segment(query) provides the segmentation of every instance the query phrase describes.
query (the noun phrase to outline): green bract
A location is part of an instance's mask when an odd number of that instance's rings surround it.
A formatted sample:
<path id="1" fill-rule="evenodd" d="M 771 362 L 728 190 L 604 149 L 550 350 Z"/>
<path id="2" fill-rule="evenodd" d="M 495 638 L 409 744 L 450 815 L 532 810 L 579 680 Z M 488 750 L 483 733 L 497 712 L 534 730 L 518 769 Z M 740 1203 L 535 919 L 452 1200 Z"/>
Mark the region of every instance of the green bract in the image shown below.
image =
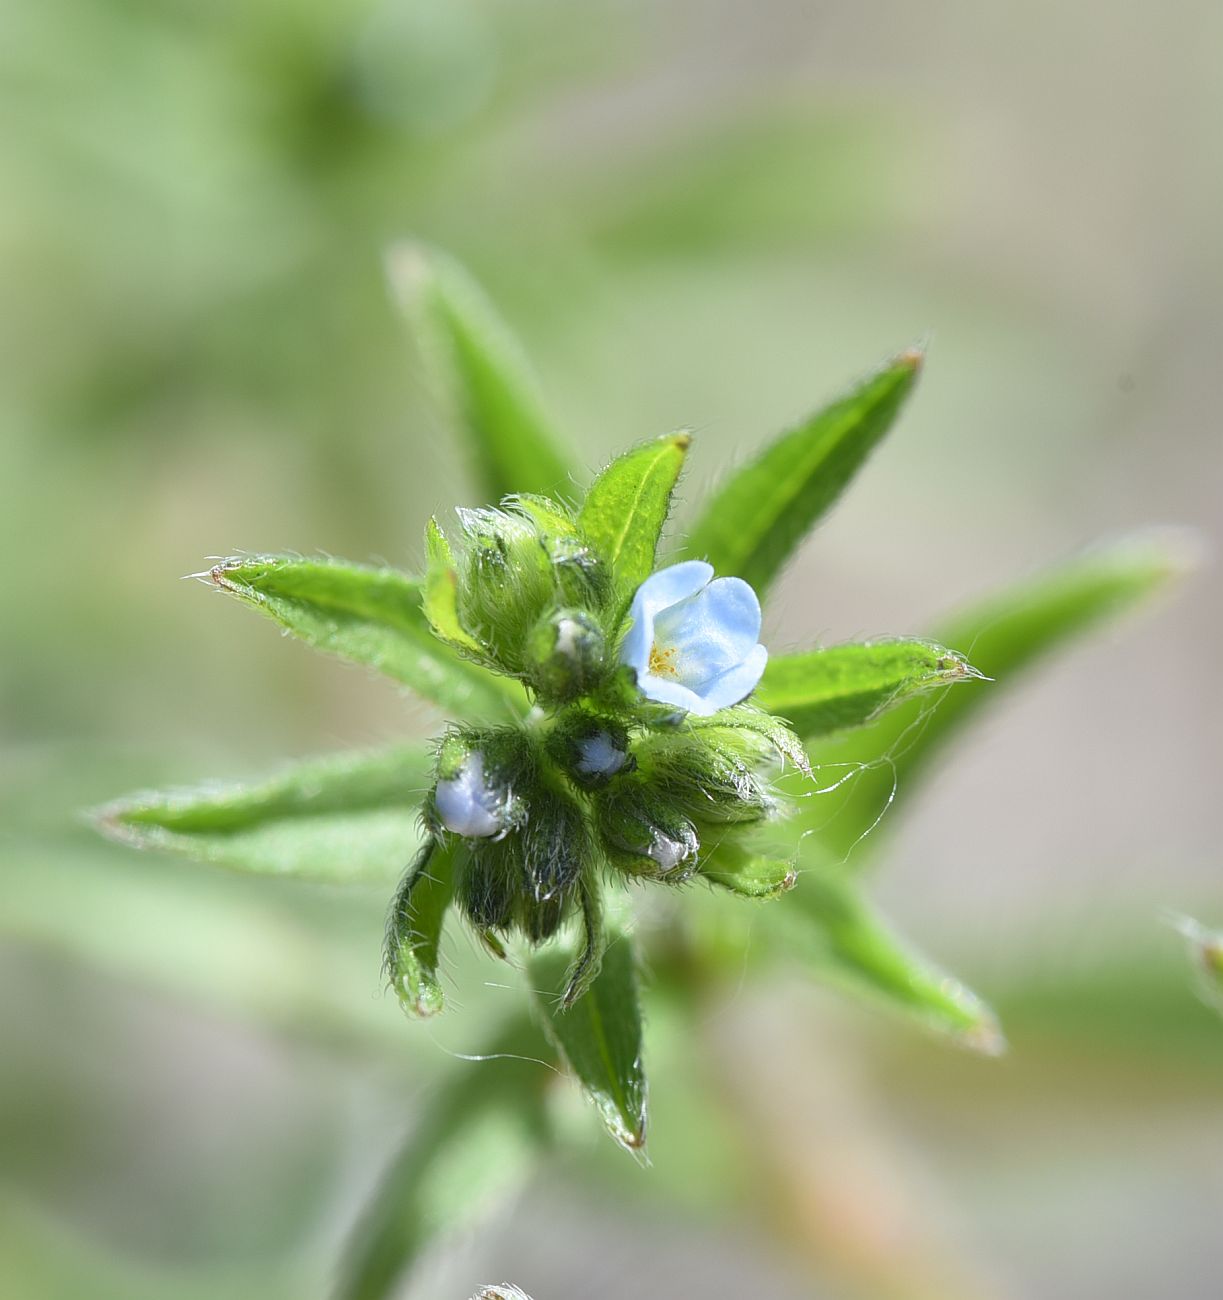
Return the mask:
<path id="1" fill-rule="evenodd" d="M 396 259 L 397 284 L 443 395 L 457 415 L 490 503 L 460 510 L 453 526 L 428 522 L 418 575 L 287 555 L 232 558 L 203 576 L 315 647 L 388 674 L 453 718 L 430 755 L 417 747 L 303 764 L 261 785 L 134 796 L 100 811 L 101 828 L 134 845 L 179 851 L 244 870 L 341 881 L 402 878 L 389 908 L 383 953 L 385 975 L 410 1016 L 433 1016 L 445 1006 L 445 928 L 457 913 L 497 957 L 528 945 L 534 1021 L 511 1021 L 489 1046 L 497 1053 L 567 1062 L 618 1142 L 637 1150 L 647 1133 L 639 958 L 626 883 L 643 905 L 685 883 L 694 922 L 679 932 L 654 925 L 646 968 L 662 980 L 708 983 L 745 954 L 698 893 L 782 902 L 758 916 L 768 936 L 751 953 L 797 961 L 985 1051 L 1002 1042 L 988 1007 L 893 935 L 853 879 L 866 833 L 924 769 L 940 741 L 990 698 L 981 676 L 1007 680 L 1046 649 L 1142 596 L 1179 567 L 1178 549 L 1156 535 L 1099 551 L 982 604 L 931 638 L 891 639 L 772 655 L 749 699 L 732 689 L 688 695 L 714 711 L 703 717 L 642 693 L 635 664 L 665 676 L 673 646 L 637 644 L 621 661 L 636 592 L 667 587 L 657 551 L 691 438 L 675 433 L 636 445 L 604 468 L 575 505 L 568 498 L 581 476 L 566 460 L 517 349 L 480 292 L 454 263 L 416 248 Z M 890 427 L 915 382 L 922 358 L 907 350 L 727 476 L 670 562 L 700 560 L 703 607 L 683 607 L 683 590 L 660 604 L 659 627 L 682 628 L 677 645 L 715 634 L 731 593 L 758 628 L 758 610 L 741 583 L 705 588 L 708 574 L 745 580 L 759 597 Z M 354 1248 L 344 1295 L 376 1294 L 414 1248 L 376 1219 Z M 412 1219 L 437 1157 L 426 1119 L 419 1142 L 404 1152 L 395 1196 Z M 461 1090 L 438 1111 L 436 1132 L 454 1135 L 467 1122 Z M 536 1079 L 520 1069 L 505 1107 L 537 1105 Z M 726 656 L 706 656 L 717 681 Z"/>

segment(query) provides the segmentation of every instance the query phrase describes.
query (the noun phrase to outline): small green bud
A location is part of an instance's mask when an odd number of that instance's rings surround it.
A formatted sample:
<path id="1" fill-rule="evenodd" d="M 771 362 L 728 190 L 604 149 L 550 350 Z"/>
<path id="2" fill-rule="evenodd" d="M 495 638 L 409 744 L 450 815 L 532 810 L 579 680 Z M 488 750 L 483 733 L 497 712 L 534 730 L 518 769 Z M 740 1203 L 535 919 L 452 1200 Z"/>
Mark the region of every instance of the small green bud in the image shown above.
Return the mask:
<path id="1" fill-rule="evenodd" d="M 525 666 L 524 651 L 528 633 L 544 611 L 554 603 L 557 587 L 555 571 L 532 519 L 496 509 L 460 510 L 459 515 L 467 543 L 457 602 L 458 615 L 464 629 L 488 647 L 508 673 L 520 674 Z"/>
<path id="2" fill-rule="evenodd" d="M 527 679 L 542 698 L 565 701 L 589 692 L 604 674 L 607 658 L 603 632 L 593 617 L 582 610 L 569 608 L 548 613 L 536 623 L 527 641 Z"/>
<path id="3" fill-rule="evenodd" d="M 554 934 L 574 903 L 583 871 L 593 862 L 594 848 L 584 811 L 569 794 L 542 784 L 532 795 L 528 822 L 521 833 L 523 861 L 528 889 L 523 899 L 520 923 L 528 938 L 538 943 Z"/>
<path id="4" fill-rule="evenodd" d="M 636 767 L 636 759 L 631 753 L 627 729 L 618 720 L 583 709 L 572 709 L 562 716 L 548 741 L 548 753 L 573 783 L 584 789 L 595 790 L 605 787 L 613 778 L 631 773 Z"/>
<path id="5" fill-rule="evenodd" d="M 515 911 L 525 887 L 521 838 L 519 834 L 512 834 L 499 841 L 486 840 L 470 843 L 456 864 L 456 898 L 463 912 L 478 931 L 508 932 L 515 918 Z"/>
<path id="6" fill-rule="evenodd" d="M 779 804 L 756 769 L 760 739 L 751 733 L 729 733 L 717 739 L 711 733 L 681 732 L 651 735 L 637 748 L 642 770 L 655 785 L 665 788 L 674 804 L 697 822 L 748 824 L 764 820 L 776 811 Z"/>
<path id="7" fill-rule="evenodd" d="M 598 807 L 599 828 L 611 857 L 624 863 L 627 869 L 674 882 L 687 879 L 695 865 L 700 845 L 696 828 L 690 819 L 668 799 L 664 792 L 636 777 L 614 785 L 600 800 Z"/>
<path id="8" fill-rule="evenodd" d="M 610 575 L 605 564 L 594 552 L 570 511 L 560 504 L 545 497 L 523 494 L 512 499 L 517 510 L 534 521 L 540 541 L 553 567 L 559 595 L 564 603 L 599 610 L 605 606 L 611 593 Z"/>

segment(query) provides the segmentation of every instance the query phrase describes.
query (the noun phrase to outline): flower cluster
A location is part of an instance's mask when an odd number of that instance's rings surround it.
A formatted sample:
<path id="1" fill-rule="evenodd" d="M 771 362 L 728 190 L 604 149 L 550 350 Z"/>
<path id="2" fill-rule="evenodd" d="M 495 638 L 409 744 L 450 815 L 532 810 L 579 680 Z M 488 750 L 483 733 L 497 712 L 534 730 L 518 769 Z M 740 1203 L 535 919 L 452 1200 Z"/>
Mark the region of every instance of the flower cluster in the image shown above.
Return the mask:
<path id="1" fill-rule="evenodd" d="M 446 855 L 456 905 L 495 952 L 511 932 L 542 943 L 578 910 L 590 931 L 598 925 L 600 884 L 608 872 L 676 884 L 688 881 L 711 861 L 712 853 L 778 812 L 780 804 L 767 779 L 769 766 L 802 750 L 783 724 L 744 703 L 764 673 L 768 652 L 759 642 L 761 610 L 751 586 L 736 577 L 717 577 L 703 560 L 663 567 L 626 592 L 613 564 L 587 538 L 575 513 L 543 497 L 516 497 L 496 509 L 460 511 L 461 536 L 453 548 L 436 524 L 431 524 L 428 614 L 437 634 L 483 666 L 522 683 L 532 707 L 520 725 L 450 727 L 437 748 L 435 783 L 423 807 L 428 843 L 405 888 L 439 855 Z M 411 978 L 399 992 L 419 1011 L 419 991 Z M 392 931 L 409 899 L 402 891 L 392 912 Z M 587 933 L 587 949 L 598 949 L 597 934 Z"/>

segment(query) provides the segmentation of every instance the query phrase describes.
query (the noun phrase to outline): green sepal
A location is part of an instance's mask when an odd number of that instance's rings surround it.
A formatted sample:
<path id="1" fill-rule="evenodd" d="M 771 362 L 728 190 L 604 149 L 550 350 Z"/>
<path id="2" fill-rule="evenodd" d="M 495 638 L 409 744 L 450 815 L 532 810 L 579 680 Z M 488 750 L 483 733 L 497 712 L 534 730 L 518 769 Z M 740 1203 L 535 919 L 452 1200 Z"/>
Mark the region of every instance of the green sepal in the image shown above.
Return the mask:
<path id="1" fill-rule="evenodd" d="M 805 740 L 862 725 L 906 699 L 940 687 L 982 676 L 963 656 L 936 643 L 914 638 L 827 647 L 804 653 L 771 657 L 755 697 L 762 709 L 786 718 L 797 735 Z"/>
<path id="2" fill-rule="evenodd" d="M 635 590 L 654 570 L 657 546 L 670 509 L 671 500 L 692 438 L 685 432 L 661 437 L 635 448 L 617 458 L 596 478 L 585 498 L 578 518 L 582 531 L 612 573 L 617 597 L 614 620 L 617 625 Z"/>
<path id="3" fill-rule="evenodd" d="M 903 943 L 848 882 L 832 879 L 818 872 L 806 872 L 785 907 L 769 914 L 789 954 L 814 967 L 834 982 L 875 997 L 932 1028 L 951 1035 L 959 1044 L 987 1055 L 1001 1054 L 1006 1045 L 993 1012 L 977 995 Z"/>
<path id="4" fill-rule="evenodd" d="M 890 426 L 915 382 L 923 358 L 918 351 L 905 351 L 840 398 L 770 444 L 759 456 L 728 479 L 706 505 L 687 540 L 686 554 L 708 560 L 719 574 L 737 575 L 747 581 L 761 598 L 805 535 L 832 505 Z"/>
<path id="5" fill-rule="evenodd" d="M 503 504 L 533 521 L 539 541 L 553 567 L 560 602 L 597 611 L 605 606 L 611 591 L 611 573 L 582 530 L 573 511 L 567 506 L 552 499 L 532 494 L 517 493 Z"/>
<path id="6" fill-rule="evenodd" d="M 430 518 L 426 531 L 427 566 L 424 584 L 423 607 L 426 616 L 436 635 L 458 650 L 483 657 L 486 653 L 480 643 L 463 628 L 458 615 L 458 575 L 451 548 L 435 519 Z"/>
<path id="7" fill-rule="evenodd" d="M 571 481 L 571 468 L 560 450 L 564 444 L 546 413 L 534 375 L 517 340 L 479 285 L 455 259 L 422 245 L 404 243 L 393 248 L 387 264 L 391 280 L 413 330 L 435 390 L 464 431 L 483 498 L 495 502 L 512 493 L 562 491 Z"/>
<path id="8" fill-rule="evenodd" d="M 265 781 L 134 794 L 92 812 L 97 828 L 110 837 L 138 848 L 168 851 L 247 872 L 345 883 L 388 879 L 420 845 L 419 801 L 430 778 L 430 756 L 421 746 L 399 746 L 384 751 L 341 755 L 298 763 Z"/>
<path id="9" fill-rule="evenodd" d="M 444 1007 L 444 994 L 438 975 L 439 946 L 444 919 L 453 895 L 454 848 L 430 836 L 406 872 L 389 909 L 384 946 L 384 970 L 403 1010 L 415 1018 L 425 1018 L 439 1013 Z"/>
<path id="10" fill-rule="evenodd" d="M 607 934 L 605 926 L 602 891 L 595 871 L 589 868 L 584 874 L 579 886 L 582 940 L 574 960 L 567 973 L 564 991 L 561 1000 L 562 1010 L 567 1010 L 589 990 L 590 986 L 599 973 L 607 944 Z"/>
<path id="11" fill-rule="evenodd" d="M 520 925 L 528 940 L 537 944 L 551 937 L 566 918 L 578 897 L 583 881 L 595 867 L 595 850 L 585 809 L 557 782 L 542 778 L 530 795 L 530 817 L 520 833 L 526 888 L 521 899 Z"/>
<path id="12" fill-rule="evenodd" d="M 756 853 L 734 839 L 725 839 L 701 859 L 698 870 L 700 875 L 726 890 L 744 897 L 760 900 L 772 900 L 793 888 L 798 877 L 793 862 Z"/>
<path id="13" fill-rule="evenodd" d="M 455 654 L 435 637 L 422 607 L 423 584 L 396 570 L 285 556 L 236 557 L 216 565 L 208 575 L 214 584 L 268 615 L 294 635 L 318 649 L 373 668 L 411 687 L 416 693 L 461 716 L 490 720 L 522 717 L 529 707 L 522 688 Z"/>
<path id="14" fill-rule="evenodd" d="M 585 993 L 564 1010 L 560 996 L 568 981 L 571 959 L 562 951 L 550 951 L 533 958 L 528 967 L 535 1005 L 544 1030 L 570 1067 L 614 1139 L 628 1151 L 639 1151 L 645 1146 L 647 1122 L 647 1092 L 642 1060 L 642 1025 L 635 954 L 631 940 L 620 930 L 609 934 L 600 969 Z"/>

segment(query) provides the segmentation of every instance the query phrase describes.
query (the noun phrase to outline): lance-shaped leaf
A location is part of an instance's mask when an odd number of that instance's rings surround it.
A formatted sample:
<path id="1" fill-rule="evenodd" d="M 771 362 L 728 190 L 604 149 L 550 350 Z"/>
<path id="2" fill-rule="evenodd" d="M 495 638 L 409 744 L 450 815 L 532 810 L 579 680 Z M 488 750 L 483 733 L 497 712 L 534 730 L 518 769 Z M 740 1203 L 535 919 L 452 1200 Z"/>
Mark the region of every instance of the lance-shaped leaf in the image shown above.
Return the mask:
<path id="1" fill-rule="evenodd" d="M 793 888 L 797 879 L 797 874 L 793 863 L 780 858 L 756 853 L 738 842 L 727 840 L 721 843 L 700 863 L 699 870 L 702 876 L 721 887 L 740 896 L 761 900 L 774 899 Z"/>
<path id="2" fill-rule="evenodd" d="M 551 1079 L 552 1050 L 536 1027 L 524 1016 L 512 1022 L 474 1059 L 461 1062 L 454 1079 L 434 1092 L 406 1142 L 392 1159 L 346 1247 L 333 1293 L 334 1300 L 385 1300 L 396 1293 L 428 1246 L 440 1237 L 469 1228 L 520 1187 L 547 1140 L 544 1090 Z"/>
<path id="3" fill-rule="evenodd" d="M 618 610 L 621 614 L 636 589 L 653 571 L 659 539 L 670 509 L 671 500 L 691 439 L 686 432 L 661 437 L 635 448 L 616 459 L 597 478 L 587 493 L 579 518 L 580 527 L 596 553 L 607 563 L 613 573 L 619 597 Z"/>
<path id="4" fill-rule="evenodd" d="M 547 417 L 535 378 L 516 339 L 477 283 L 455 259 L 417 244 L 404 243 L 391 248 L 387 261 L 389 278 L 414 332 L 434 386 L 466 433 L 481 493 L 494 502 L 514 492 L 556 493 L 572 486 L 571 468 L 560 449 L 564 444 Z"/>
<path id="5" fill-rule="evenodd" d="M 501 720 L 520 717 L 527 709 L 525 692 L 515 682 L 497 676 L 463 658 L 435 636 L 422 607 L 422 583 L 396 570 L 282 556 L 237 557 L 214 566 L 209 576 L 216 585 L 270 616 L 293 634 L 318 649 L 379 670 L 447 710 L 475 720 Z"/>
<path id="6" fill-rule="evenodd" d="M 443 1010 L 444 994 L 438 975 L 439 948 L 444 919 L 453 895 L 454 848 L 431 837 L 421 848 L 415 860 L 404 876 L 389 909 L 384 945 L 384 969 L 403 1010 L 413 1017 L 426 1018 Z"/>
<path id="7" fill-rule="evenodd" d="M 883 999 L 886 1003 L 936 1029 L 950 1034 L 962 1045 L 992 1056 L 1006 1047 L 993 1013 L 976 995 L 901 942 L 871 907 L 859 896 L 852 885 L 811 872 L 802 876 L 791 898 L 768 916 L 779 924 L 776 932 L 789 954 L 814 965 L 830 980 Z"/>
<path id="8" fill-rule="evenodd" d="M 261 783 L 213 785 L 184 790 L 136 794 L 95 811 L 96 825 L 109 836 L 139 848 L 165 850 L 249 872 L 344 882 L 388 879 L 401 870 L 420 844 L 419 802 L 431 779 L 432 761 L 422 746 L 408 746 L 367 754 L 344 755 L 300 763 Z"/>
<path id="9" fill-rule="evenodd" d="M 530 961 L 529 970 L 534 1000 L 546 1033 L 560 1051 L 616 1142 L 633 1152 L 645 1145 L 647 1117 L 646 1083 L 642 1062 L 642 1027 L 635 956 L 630 939 L 621 932 L 610 933 L 599 971 L 584 994 L 565 1010 L 559 998 L 568 978 L 570 960 L 564 952 L 554 950 Z"/>
<path id="10" fill-rule="evenodd" d="M 936 688 L 982 676 L 961 655 L 934 642 L 907 639 L 858 644 L 847 644 L 771 658 L 754 699 L 766 712 L 786 718 L 800 738 L 806 740 L 864 724 L 901 701 Z"/>
<path id="11" fill-rule="evenodd" d="M 908 799 L 944 743 L 1032 664 L 1073 638 L 1132 607 L 1189 566 L 1193 553 L 1184 536 L 1152 531 L 1097 548 L 993 596 L 953 618 L 935 633 L 937 641 L 962 648 L 978 669 L 998 683 L 987 690 L 956 690 L 903 704 L 859 730 L 820 746 L 812 755 L 825 789 L 805 800 L 800 824 L 813 830 L 819 849 L 834 861 L 856 867 L 868 858 L 863 851 L 875 837 L 867 835 L 894 804 Z"/>
<path id="12" fill-rule="evenodd" d="M 848 393 L 769 445 L 757 458 L 731 476 L 706 504 L 687 542 L 687 554 L 708 560 L 719 574 L 737 575 L 751 584 L 761 598 L 801 540 L 838 497 L 890 426 L 918 376 L 922 355 L 908 350 Z"/>

